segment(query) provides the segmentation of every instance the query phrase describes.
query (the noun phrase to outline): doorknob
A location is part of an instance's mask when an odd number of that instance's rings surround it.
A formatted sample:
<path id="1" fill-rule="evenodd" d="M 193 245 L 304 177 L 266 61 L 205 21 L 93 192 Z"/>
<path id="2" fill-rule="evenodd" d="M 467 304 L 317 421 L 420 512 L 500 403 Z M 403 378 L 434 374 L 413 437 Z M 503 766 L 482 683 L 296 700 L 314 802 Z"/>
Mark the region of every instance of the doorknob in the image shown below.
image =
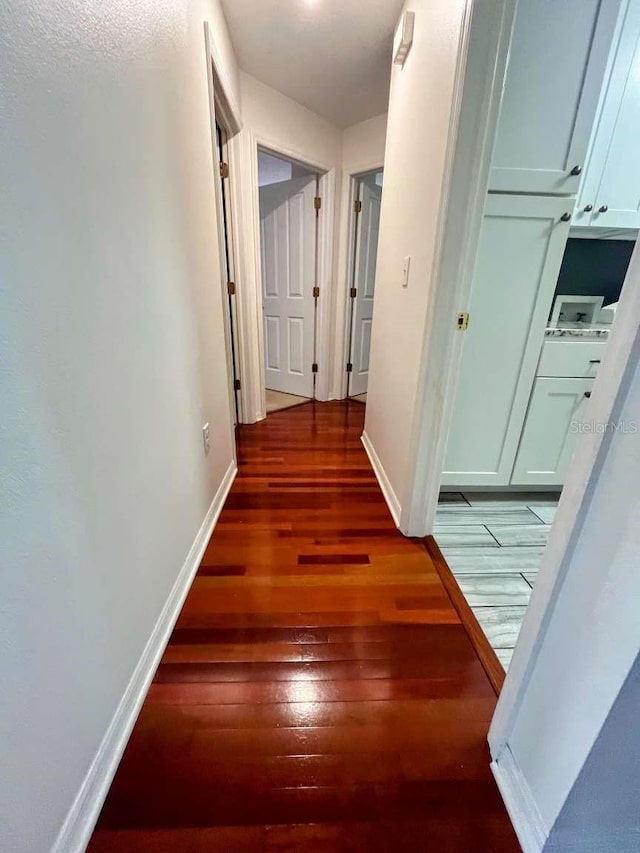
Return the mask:
<path id="1" fill-rule="evenodd" d="M 560 220 L 560 221 L 564 222 L 568 222 L 571 218 L 571 214 L 567 212 L 566 212 L 561 215 Z"/>
<path id="2" fill-rule="evenodd" d="M 589 391 L 584 392 L 584 398 L 590 398 L 591 396 L 591 392 Z"/>
<path id="3" fill-rule="evenodd" d="M 603 205 L 599 207 L 598 212 L 601 213 L 605 213 L 608 211 L 608 207 L 607 205 Z"/>
<path id="4" fill-rule="evenodd" d="M 587 204 L 583 209 L 584 212 L 589 212 L 593 210 L 593 205 L 591 204 Z"/>
<path id="5" fill-rule="evenodd" d="M 570 170 L 570 175 L 575 176 L 580 175 L 582 170 L 581 166 L 580 165 L 576 165 Z"/>

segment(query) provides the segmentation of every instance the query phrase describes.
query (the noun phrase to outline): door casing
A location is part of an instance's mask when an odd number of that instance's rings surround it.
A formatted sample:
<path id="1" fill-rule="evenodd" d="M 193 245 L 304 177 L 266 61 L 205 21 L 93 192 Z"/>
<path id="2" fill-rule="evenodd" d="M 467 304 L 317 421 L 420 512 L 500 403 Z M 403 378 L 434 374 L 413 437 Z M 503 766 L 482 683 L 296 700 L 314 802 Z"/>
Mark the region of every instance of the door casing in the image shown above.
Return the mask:
<path id="1" fill-rule="evenodd" d="M 384 170 L 383 161 L 376 160 L 368 163 L 363 163 L 349 170 L 344 176 L 340 207 L 340 216 L 341 228 L 336 279 L 338 283 L 335 302 L 334 348 L 335 354 L 331 379 L 331 399 L 345 399 L 348 394 L 348 375 L 345 369 L 350 357 L 351 303 L 349 292 L 352 285 L 355 260 L 355 247 L 357 222 L 354 210 L 354 203 L 358 197 L 358 180 L 363 175 Z"/>
<path id="2" fill-rule="evenodd" d="M 237 178 L 232 181 L 232 195 L 237 223 L 236 233 L 239 246 L 238 299 L 239 352 L 242 374 L 242 423 L 254 423 L 266 417 L 266 405 L 264 375 L 265 355 L 262 316 L 262 279 L 260 249 L 260 222 L 258 176 L 258 150 L 293 161 L 319 175 L 318 192 L 321 202 L 318 218 L 318 268 L 316 280 L 321 292 L 317 301 L 316 361 L 318 365 L 315 390 L 316 400 L 330 400 L 330 380 L 333 363 L 333 332 L 332 311 L 334 300 L 333 267 L 333 238 L 335 219 L 335 192 L 337 173 L 336 166 L 307 158 L 303 152 L 290 148 L 246 128 L 230 141 L 232 152 L 230 161 L 231 177 L 237 169 Z"/>
<path id="3" fill-rule="evenodd" d="M 355 204 L 351 213 L 355 220 L 353 254 L 353 270 L 350 286 L 354 288 L 356 293 L 355 297 L 350 297 L 349 348 L 349 362 L 351 369 L 348 373 L 348 396 L 356 396 L 366 392 L 368 381 L 368 365 L 366 371 L 362 371 L 362 350 L 364 334 L 363 323 L 372 321 L 375 279 L 375 270 L 377 246 L 382 188 L 375 184 L 375 173 L 368 173 L 357 178 L 357 194 L 360 208 L 356 213 Z M 372 253 L 370 222 L 366 218 L 373 213 L 367 202 L 367 195 L 377 203 L 378 209 L 375 238 L 375 246 Z M 373 283 L 367 275 L 373 262 Z M 367 353 L 369 349 L 371 332 L 369 329 L 369 343 Z M 371 293 L 366 292 L 371 287 Z"/>

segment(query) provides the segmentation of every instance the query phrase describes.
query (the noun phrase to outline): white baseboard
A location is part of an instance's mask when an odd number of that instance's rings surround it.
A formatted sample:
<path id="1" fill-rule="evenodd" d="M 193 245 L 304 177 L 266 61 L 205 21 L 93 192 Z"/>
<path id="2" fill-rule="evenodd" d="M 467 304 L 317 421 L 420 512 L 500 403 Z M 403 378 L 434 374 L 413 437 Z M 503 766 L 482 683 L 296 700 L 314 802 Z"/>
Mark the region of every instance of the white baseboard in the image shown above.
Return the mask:
<path id="1" fill-rule="evenodd" d="M 380 460 L 365 430 L 361 436 L 361 440 L 373 469 L 384 497 L 397 528 L 399 524 L 401 510 L 401 506 L 388 478 Z"/>
<path id="2" fill-rule="evenodd" d="M 141 707 L 203 555 L 237 471 L 236 461 L 232 460 L 216 493 L 131 678 L 129 683 L 50 853 L 80 853 L 85 850 Z"/>
<path id="3" fill-rule="evenodd" d="M 499 760 L 491 762 L 491 768 L 521 846 L 524 853 L 540 853 L 543 849 L 549 834 L 529 786 L 514 758 L 511 751 L 508 747 L 503 750 Z"/>

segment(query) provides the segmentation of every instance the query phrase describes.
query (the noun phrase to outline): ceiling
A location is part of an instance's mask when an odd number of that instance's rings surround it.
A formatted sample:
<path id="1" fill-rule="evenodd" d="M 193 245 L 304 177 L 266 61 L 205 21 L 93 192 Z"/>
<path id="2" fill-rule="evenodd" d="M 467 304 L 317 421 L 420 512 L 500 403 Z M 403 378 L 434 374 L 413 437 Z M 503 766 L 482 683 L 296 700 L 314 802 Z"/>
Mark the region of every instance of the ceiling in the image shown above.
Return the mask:
<path id="1" fill-rule="evenodd" d="M 387 111 L 393 33 L 404 0 L 221 0 L 240 66 L 243 70 L 339 126 L 344 127 Z"/>

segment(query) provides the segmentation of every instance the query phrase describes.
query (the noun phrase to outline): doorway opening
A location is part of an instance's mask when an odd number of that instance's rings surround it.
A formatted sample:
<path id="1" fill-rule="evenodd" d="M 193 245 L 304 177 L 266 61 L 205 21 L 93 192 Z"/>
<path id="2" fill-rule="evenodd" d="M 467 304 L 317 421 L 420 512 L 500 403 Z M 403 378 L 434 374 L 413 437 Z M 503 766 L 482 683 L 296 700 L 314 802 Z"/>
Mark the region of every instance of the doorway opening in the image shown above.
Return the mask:
<path id="1" fill-rule="evenodd" d="M 351 252 L 352 266 L 350 278 L 349 304 L 347 380 L 347 396 L 366 405 L 375 284 L 376 264 L 383 176 L 382 169 L 354 177 L 355 189 L 352 212 L 353 226 L 351 230 L 353 241 Z"/>
<path id="2" fill-rule="evenodd" d="M 561 27 L 550 27 L 547 8 L 528 0 L 517 7 L 493 154 L 487 165 L 488 182 L 469 292 L 457 303 L 460 355 L 451 406 L 434 535 L 468 607 L 505 671 L 509 667 L 543 558 L 565 482 L 570 478 L 579 436 L 594 430 L 592 393 L 598 394 L 597 376 L 620 326 L 612 326 L 640 223 L 640 171 L 621 152 L 632 151 L 639 119 L 631 106 L 633 81 L 640 67 L 639 41 L 640 16 L 626 17 L 622 5 L 616 25 L 616 6 L 593 6 L 589 32 L 572 36 L 572 65 L 581 86 L 554 88 L 555 103 L 561 106 L 562 123 L 536 120 L 532 104 L 545 102 L 558 57 L 567 57 L 567 40 Z"/>
<path id="3" fill-rule="evenodd" d="M 301 163 L 258 147 L 258 176 L 264 356 L 264 380 L 267 414 L 315 399 L 317 364 L 318 264 L 318 224 L 320 175 L 317 171 Z"/>

